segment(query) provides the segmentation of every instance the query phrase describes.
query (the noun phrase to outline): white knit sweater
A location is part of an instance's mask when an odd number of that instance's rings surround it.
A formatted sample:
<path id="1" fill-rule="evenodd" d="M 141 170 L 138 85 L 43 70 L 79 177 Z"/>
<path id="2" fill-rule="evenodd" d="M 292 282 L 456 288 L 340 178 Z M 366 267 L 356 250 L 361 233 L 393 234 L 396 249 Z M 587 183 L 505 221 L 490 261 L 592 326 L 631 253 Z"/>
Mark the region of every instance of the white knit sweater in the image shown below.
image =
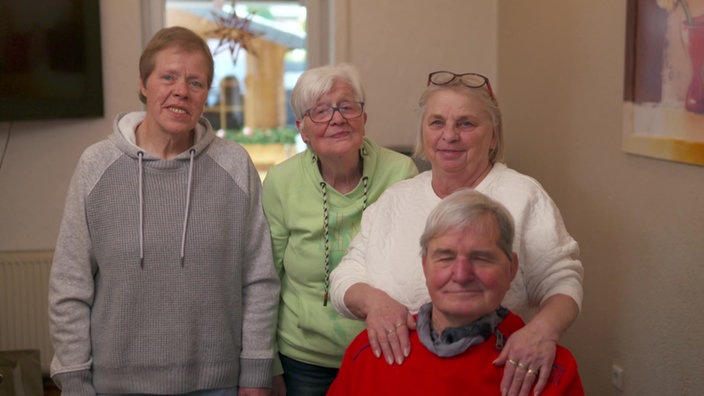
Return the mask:
<path id="1" fill-rule="evenodd" d="M 432 171 L 427 171 L 414 178 L 399 182 L 387 190 L 364 214 L 359 233 L 350 245 L 348 254 L 331 274 L 331 299 L 337 311 L 348 317 L 356 317 L 344 304 L 344 296 L 349 287 L 360 281 L 382 290 L 415 313 L 424 304 L 430 301 L 422 269 L 419 240 L 430 212 L 441 201 L 431 187 Z M 555 294 L 567 294 L 581 307 L 583 292 L 582 285 L 583 271 L 577 242 L 568 234 L 559 211 L 550 197 L 536 180 L 497 163 L 476 189 L 505 205 L 514 218 L 516 233 L 513 247 L 519 258 L 519 270 L 502 304 L 528 321 L 543 301 Z"/>

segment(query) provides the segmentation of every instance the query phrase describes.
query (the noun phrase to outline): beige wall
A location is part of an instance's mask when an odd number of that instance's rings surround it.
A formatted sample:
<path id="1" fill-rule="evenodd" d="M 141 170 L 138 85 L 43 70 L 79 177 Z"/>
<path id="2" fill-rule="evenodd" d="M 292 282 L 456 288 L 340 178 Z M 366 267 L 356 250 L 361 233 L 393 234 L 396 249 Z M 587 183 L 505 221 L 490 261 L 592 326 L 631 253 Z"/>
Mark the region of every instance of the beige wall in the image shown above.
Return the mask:
<path id="1" fill-rule="evenodd" d="M 137 63 L 141 48 L 141 25 L 139 0 L 101 0 L 103 72 L 105 118 L 99 119 L 24 122 L 0 122 L 0 147 L 3 147 L 9 133 L 9 141 L 0 173 L 0 251 L 19 250 L 50 249 L 54 246 L 69 181 L 80 154 L 87 145 L 102 139 L 111 132 L 113 116 L 118 112 L 141 108 L 138 98 Z"/>
<path id="2" fill-rule="evenodd" d="M 580 243 L 586 274 L 583 313 L 564 341 L 576 353 L 588 395 L 703 395 L 704 389 L 704 317 L 700 306 L 704 298 L 704 168 L 625 154 L 621 149 L 621 110 L 625 21 L 625 0 L 538 0 L 530 2 L 501 1 L 499 6 L 498 73 L 501 83 L 500 100 L 504 108 L 509 165 L 540 179 L 563 212 L 568 228 Z M 610 371 L 613 361 L 624 368 L 624 392 L 619 393 L 610 385 Z"/>
<path id="3" fill-rule="evenodd" d="M 584 311 L 564 341 L 576 354 L 588 395 L 701 395 L 704 390 L 704 318 L 698 303 L 704 300 L 704 242 L 704 168 L 628 155 L 621 151 L 621 99 L 626 0 L 537 0 L 529 2 L 499 0 L 439 0 L 411 6 L 406 1 L 338 0 L 337 22 L 346 28 L 336 34 L 335 58 L 358 64 L 368 90 L 369 114 L 368 133 L 383 145 L 412 145 L 416 133 L 415 102 L 429 71 L 440 69 L 483 72 L 493 79 L 504 111 L 509 165 L 540 180 L 561 208 L 570 231 L 579 240 L 586 270 Z M 136 66 L 141 46 L 140 0 L 102 0 L 106 119 L 79 121 L 0 123 L 0 143 L 12 129 L 9 147 L 0 172 L 0 251 L 53 248 L 69 179 L 81 150 L 109 134 L 114 113 L 138 108 Z M 624 367 L 625 392 L 616 392 L 610 385 L 610 371 L 613 361 Z"/>
<path id="4" fill-rule="evenodd" d="M 497 48 L 496 23 L 498 6 L 496 0 L 438 0 L 409 3 L 405 1 L 349 0 L 338 2 L 347 7 L 346 30 L 336 31 L 337 41 L 335 60 L 352 62 L 360 69 L 367 94 L 367 134 L 382 145 L 414 146 L 418 127 L 415 111 L 418 97 L 425 86 L 428 73 L 438 70 L 465 71 L 469 70 L 479 72 L 494 80 L 496 76 Z"/>

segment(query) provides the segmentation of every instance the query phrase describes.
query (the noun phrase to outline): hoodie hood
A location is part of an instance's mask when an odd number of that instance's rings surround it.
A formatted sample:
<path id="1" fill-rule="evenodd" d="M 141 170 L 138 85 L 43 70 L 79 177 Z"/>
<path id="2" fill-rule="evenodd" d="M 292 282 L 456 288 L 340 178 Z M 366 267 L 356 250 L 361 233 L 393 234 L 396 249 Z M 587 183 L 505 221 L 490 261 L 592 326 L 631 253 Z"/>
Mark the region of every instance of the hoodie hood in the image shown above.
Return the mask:
<path id="1" fill-rule="evenodd" d="M 143 121 L 146 116 L 146 112 L 141 111 L 139 112 L 121 113 L 115 119 L 113 125 L 113 132 L 109 138 L 122 152 L 132 158 L 137 159 L 140 152 L 144 154 L 144 160 L 161 160 L 161 159 L 146 152 L 136 144 L 136 136 L 135 132 L 138 125 Z M 216 137 L 208 120 L 202 116 L 195 127 L 195 142 L 193 146 L 176 157 L 172 160 L 181 160 L 188 159 L 190 150 L 195 150 L 196 157 L 202 153 Z"/>
<path id="2" fill-rule="evenodd" d="M 191 202 L 193 170 L 196 157 L 205 151 L 210 144 L 216 137 L 209 122 L 202 116 L 195 127 L 194 145 L 171 160 L 164 160 L 145 151 L 136 144 L 136 129 L 146 116 L 146 112 L 119 113 L 114 122 L 114 131 L 109 138 L 112 143 L 127 156 L 137 160 L 138 167 L 139 209 L 139 249 L 140 255 L 139 260 L 140 266 L 144 268 L 144 185 L 145 181 L 144 172 L 144 164 L 146 160 L 157 165 L 161 168 L 177 168 L 182 166 L 181 161 L 188 161 L 188 174 L 186 197 L 186 204 L 183 219 L 180 254 L 180 262 L 183 267 L 185 258 L 186 240 Z"/>

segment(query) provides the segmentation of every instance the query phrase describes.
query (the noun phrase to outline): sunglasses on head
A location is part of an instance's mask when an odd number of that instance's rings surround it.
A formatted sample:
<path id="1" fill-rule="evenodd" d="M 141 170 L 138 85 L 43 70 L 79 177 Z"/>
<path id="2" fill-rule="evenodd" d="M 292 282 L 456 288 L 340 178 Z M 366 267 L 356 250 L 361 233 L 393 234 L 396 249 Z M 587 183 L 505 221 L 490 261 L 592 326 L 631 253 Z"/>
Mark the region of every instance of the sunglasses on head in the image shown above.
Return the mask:
<path id="1" fill-rule="evenodd" d="M 431 73 L 428 75 L 427 86 L 431 85 L 443 86 L 458 80 L 467 87 L 472 88 L 479 88 L 486 86 L 492 100 L 496 100 L 488 78 L 478 73 L 466 73 L 458 74 L 447 71 L 437 71 Z"/>

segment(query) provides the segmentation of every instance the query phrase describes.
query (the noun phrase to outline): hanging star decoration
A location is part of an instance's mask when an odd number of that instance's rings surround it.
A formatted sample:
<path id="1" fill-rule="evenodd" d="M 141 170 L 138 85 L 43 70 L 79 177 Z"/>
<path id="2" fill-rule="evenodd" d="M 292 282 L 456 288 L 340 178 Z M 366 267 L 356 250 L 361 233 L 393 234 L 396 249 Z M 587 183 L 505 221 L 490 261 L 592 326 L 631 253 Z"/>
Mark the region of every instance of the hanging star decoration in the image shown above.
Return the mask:
<path id="1" fill-rule="evenodd" d="M 219 38 L 219 42 L 214 52 L 214 56 L 228 49 L 233 59 L 233 63 L 236 63 L 240 50 L 243 50 L 257 57 L 257 55 L 251 44 L 252 40 L 262 34 L 252 30 L 250 26 L 252 18 L 256 12 L 253 12 L 243 18 L 239 17 L 235 9 L 235 2 L 232 1 L 232 13 L 223 13 L 213 12 L 213 17 L 217 26 L 214 30 L 206 32 L 207 36 Z"/>

